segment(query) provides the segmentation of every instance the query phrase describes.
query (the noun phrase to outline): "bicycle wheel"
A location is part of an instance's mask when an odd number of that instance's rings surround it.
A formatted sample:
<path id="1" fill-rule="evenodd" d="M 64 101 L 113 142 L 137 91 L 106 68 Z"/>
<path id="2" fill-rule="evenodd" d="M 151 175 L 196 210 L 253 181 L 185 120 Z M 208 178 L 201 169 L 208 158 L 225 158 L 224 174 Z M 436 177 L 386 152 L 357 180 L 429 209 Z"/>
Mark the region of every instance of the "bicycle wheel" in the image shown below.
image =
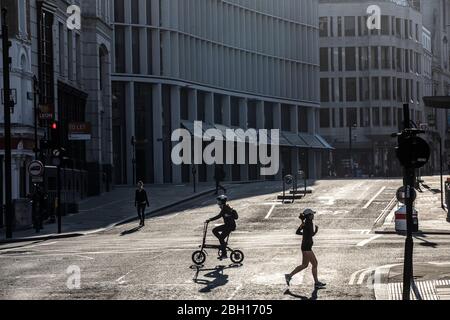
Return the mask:
<path id="1" fill-rule="evenodd" d="M 202 251 L 195 251 L 192 255 L 192 261 L 197 265 L 201 265 L 205 262 L 206 258 L 206 254 Z"/>
<path id="2" fill-rule="evenodd" d="M 242 251 L 238 250 L 233 250 L 230 256 L 231 261 L 234 263 L 242 263 L 242 262 L 244 259 L 244 255 Z"/>

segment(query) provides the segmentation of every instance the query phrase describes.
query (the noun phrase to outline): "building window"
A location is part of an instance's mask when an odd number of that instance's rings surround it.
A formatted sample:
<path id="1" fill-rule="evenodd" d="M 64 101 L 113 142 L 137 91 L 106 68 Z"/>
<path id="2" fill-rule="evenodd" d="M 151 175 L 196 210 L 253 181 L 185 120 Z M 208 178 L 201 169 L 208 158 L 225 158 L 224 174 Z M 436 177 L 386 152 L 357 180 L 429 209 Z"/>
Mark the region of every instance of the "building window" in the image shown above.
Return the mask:
<path id="1" fill-rule="evenodd" d="M 320 17 L 319 20 L 319 36 L 322 37 L 328 37 L 328 17 Z"/>
<path id="2" fill-rule="evenodd" d="M 346 47 L 345 50 L 346 69 L 346 71 L 356 71 L 356 48 L 354 47 Z"/>
<path id="3" fill-rule="evenodd" d="M 339 110 L 339 125 L 341 128 L 344 127 L 344 110 L 345 109 L 341 108 Z"/>
<path id="4" fill-rule="evenodd" d="M 370 98 L 369 82 L 369 78 L 365 77 L 364 78 L 360 78 L 360 101 L 368 101 Z"/>
<path id="5" fill-rule="evenodd" d="M 342 102 L 344 101 L 344 97 L 343 82 L 343 78 L 339 78 L 339 101 Z"/>
<path id="6" fill-rule="evenodd" d="M 368 70 L 369 66 L 368 48 L 366 47 L 360 47 L 359 50 L 359 62 L 360 70 L 363 71 Z"/>
<path id="7" fill-rule="evenodd" d="M 397 79 L 397 100 L 398 102 L 402 102 L 404 101 L 402 85 L 402 79 Z"/>
<path id="8" fill-rule="evenodd" d="M 390 118 L 391 108 L 389 107 L 383 107 L 382 110 L 382 126 L 387 127 L 391 126 L 391 116 Z"/>
<path id="9" fill-rule="evenodd" d="M 74 42 L 73 36 L 73 32 L 70 30 L 68 30 L 67 33 L 67 46 L 68 74 L 68 78 L 69 80 L 73 80 L 73 73 L 74 75 L 73 68 L 74 61 L 73 58 L 73 40 Z"/>
<path id="10" fill-rule="evenodd" d="M 346 78 L 346 101 L 357 101 L 357 92 L 356 87 L 357 89 L 356 82 L 356 78 Z"/>
<path id="11" fill-rule="evenodd" d="M 355 23 L 355 17 L 353 16 L 346 16 L 345 18 L 344 16 L 345 32 L 345 36 L 348 37 L 352 37 L 356 36 Z"/>
<path id="12" fill-rule="evenodd" d="M 320 82 L 321 101 L 322 102 L 329 102 L 329 79 L 327 78 L 322 78 L 321 77 Z"/>
<path id="13" fill-rule="evenodd" d="M 401 59 L 402 55 L 402 49 L 398 48 L 397 47 L 396 54 L 397 59 L 396 64 L 397 68 L 397 72 L 401 72 L 403 71 L 402 64 L 402 57 Z"/>
<path id="14" fill-rule="evenodd" d="M 390 78 L 388 77 L 382 77 L 382 99 L 385 100 L 390 100 Z"/>
<path id="15" fill-rule="evenodd" d="M 221 124 L 223 120 L 222 109 L 222 96 L 217 94 L 215 95 L 214 96 L 214 123 L 219 124 Z M 249 106 L 250 108 L 250 103 Z"/>
<path id="16" fill-rule="evenodd" d="M 120 26 L 116 25 L 115 28 L 115 68 L 117 73 L 124 73 L 126 72 L 125 51 L 125 30 L 123 26 Z"/>
<path id="17" fill-rule="evenodd" d="M 321 108 L 320 111 L 320 127 L 323 128 L 329 128 L 330 126 L 330 109 L 328 108 Z"/>
<path id="18" fill-rule="evenodd" d="M 119 23 L 123 23 L 125 22 L 124 15 L 125 10 L 124 5 L 124 0 L 114 0 L 114 14 L 115 22 Z"/>
<path id="19" fill-rule="evenodd" d="M 346 114 L 347 118 L 346 119 L 347 123 L 347 127 L 352 126 L 358 125 L 357 124 L 357 109 L 355 108 L 347 108 L 346 110 Z"/>
<path id="20" fill-rule="evenodd" d="M 133 68 L 133 73 L 138 74 L 140 73 L 140 34 L 139 36 L 140 31 L 139 28 L 132 27 L 132 48 Z"/>
<path id="21" fill-rule="evenodd" d="M 378 107 L 373 107 L 372 110 L 373 126 L 375 127 L 379 127 L 380 125 L 380 111 Z"/>
<path id="22" fill-rule="evenodd" d="M 320 71 L 327 72 L 325 71 L 329 71 L 328 54 L 328 48 L 320 48 Z"/>
<path id="23" fill-rule="evenodd" d="M 371 47 L 371 69 L 379 69 L 379 62 L 378 47 Z"/>
<path id="24" fill-rule="evenodd" d="M 338 67 L 339 71 L 343 71 L 343 49 L 344 48 L 340 47 L 338 49 Z"/>
<path id="25" fill-rule="evenodd" d="M 381 49 L 381 65 L 382 69 L 390 69 L 390 59 L 389 55 L 390 47 L 382 46 Z"/>
<path id="26" fill-rule="evenodd" d="M 379 78 L 377 77 L 372 77 L 372 99 L 374 100 L 378 100 L 380 99 L 379 90 L 380 85 L 379 84 Z"/>
<path id="27" fill-rule="evenodd" d="M 338 16 L 340 17 L 337 17 L 338 31 L 338 37 L 341 37 L 343 33 L 343 27 L 342 23 L 343 25 L 342 17 Z"/>
<path id="28" fill-rule="evenodd" d="M 146 15 L 147 25 L 152 25 L 152 0 L 147 0 L 146 5 Z"/>
<path id="29" fill-rule="evenodd" d="M 371 121 L 370 112 L 370 108 L 361 108 L 360 111 L 360 126 L 363 127 L 370 127 L 370 119 Z"/>
<path id="30" fill-rule="evenodd" d="M 139 24 L 139 0 L 131 0 L 131 23 L 134 24 Z"/>
<path id="31" fill-rule="evenodd" d="M 53 35 L 52 31 L 53 21 L 53 15 L 41 9 L 41 13 L 39 19 L 40 36 L 39 43 L 39 81 L 41 94 L 39 96 L 41 104 L 49 104 L 53 105 L 54 94 L 53 63 Z"/>
<path id="32" fill-rule="evenodd" d="M 359 32 L 359 36 L 364 36 L 368 35 L 367 20 L 367 18 L 362 16 L 359 16 L 358 19 Z"/>
<path id="33" fill-rule="evenodd" d="M 396 18 L 396 36 L 400 38 L 402 37 L 402 19 L 398 18 Z"/>
<path id="34" fill-rule="evenodd" d="M 65 77 L 65 60 L 66 56 L 65 51 L 65 43 L 64 38 L 65 34 L 64 25 L 63 23 L 59 23 L 59 72 L 61 77 Z"/>
<path id="35" fill-rule="evenodd" d="M 384 16 L 384 14 L 381 18 L 381 34 L 384 35 L 388 35 L 390 34 L 389 25 L 389 16 Z"/>

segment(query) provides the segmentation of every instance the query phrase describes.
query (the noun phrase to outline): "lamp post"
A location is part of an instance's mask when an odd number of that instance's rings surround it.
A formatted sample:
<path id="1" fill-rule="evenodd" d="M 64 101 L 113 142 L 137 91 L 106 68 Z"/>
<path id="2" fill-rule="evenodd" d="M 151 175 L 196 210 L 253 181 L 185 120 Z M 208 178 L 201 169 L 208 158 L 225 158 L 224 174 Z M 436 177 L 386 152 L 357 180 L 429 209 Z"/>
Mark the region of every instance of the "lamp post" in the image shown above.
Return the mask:
<path id="1" fill-rule="evenodd" d="M 6 239 L 12 239 L 12 225 L 13 221 L 12 202 L 12 180 L 11 173 L 12 175 L 11 164 L 11 108 L 13 104 L 11 100 L 10 89 L 10 69 L 11 59 L 9 53 L 9 49 L 11 46 L 9 39 L 7 21 L 7 9 L 2 7 L 2 40 L 3 60 L 4 108 L 4 134 L 5 156 L 5 207 L 6 213 L 5 211 Z"/>

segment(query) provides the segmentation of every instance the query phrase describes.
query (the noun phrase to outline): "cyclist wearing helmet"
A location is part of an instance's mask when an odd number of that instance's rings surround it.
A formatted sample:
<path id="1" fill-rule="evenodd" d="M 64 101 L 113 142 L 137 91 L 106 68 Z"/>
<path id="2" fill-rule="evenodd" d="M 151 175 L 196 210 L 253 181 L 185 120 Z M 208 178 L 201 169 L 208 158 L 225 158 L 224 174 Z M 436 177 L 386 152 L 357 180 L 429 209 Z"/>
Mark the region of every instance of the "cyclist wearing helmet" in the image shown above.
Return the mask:
<path id="1" fill-rule="evenodd" d="M 290 284 L 292 277 L 308 267 L 311 262 L 312 268 L 312 273 L 315 283 L 315 288 L 318 289 L 324 288 L 326 284 L 319 281 L 318 278 L 318 262 L 314 253 L 312 250 L 313 244 L 313 238 L 317 233 L 319 228 L 316 225 L 314 228 L 313 220 L 316 212 L 310 209 L 306 209 L 299 217 L 302 221 L 302 225 L 298 228 L 297 233 L 299 235 L 303 235 L 301 247 L 303 259 L 302 264 L 294 269 L 290 274 L 286 274 L 285 277 L 287 285 L 290 286 Z"/>
<path id="2" fill-rule="evenodd" d="M 217 197 L 217 203 L 221 209 L 220 213 L 216 216 L 206 221 L 207 223 L 223 218 L 224 224 L 214 228 L 212 231 L 213 233 L 218 239 L 220 243 L 221 257 L 220 255 L 219 259 L 223 259 L 227 258 L 227 251 L 226 249 L 227 245 L 225 239 L 230 235 L 232 231 L 235 231 L 236 227 L 235 221 L 238 217 L 237 212 L 228 205 L 227 202 L 228 198 L 224 195 L 220 195 L 222 196 Z"/>

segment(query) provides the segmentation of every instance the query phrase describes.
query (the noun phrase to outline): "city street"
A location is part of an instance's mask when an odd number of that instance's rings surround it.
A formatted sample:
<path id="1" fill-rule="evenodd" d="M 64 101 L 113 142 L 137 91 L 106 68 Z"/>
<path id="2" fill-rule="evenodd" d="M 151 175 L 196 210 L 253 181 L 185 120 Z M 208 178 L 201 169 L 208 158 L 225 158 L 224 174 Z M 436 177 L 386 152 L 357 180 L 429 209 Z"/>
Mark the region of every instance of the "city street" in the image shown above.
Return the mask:
<path id="1" fill-rule="evenodd" d="M 231 235 L 229 246 L 244 251 L 245 259 L 242 265 L 233 265 L 230 260 L 218 261 L 216 250 L 209 250 L 204 267 L 194 267 L 191 256 L 201 243 L 204 221 L 219 212 L 214 195 L 208 195 L 147 219 L 145 227 L 136 231 L 137 222 L 128 223 L 102 232 L 75 238 L 0 245 L 0 299 L 251 299 L 376 299 L 376 281 L 381 281 L 377 274 L 381 269 L 403 263 L 404 237 L 390 233 L 375 233 L 391 210 L 395 192 L 401 184 L 401 180 L 321 180 L 312 185 L 313 193 L 294 203 L 282 203 L 276 199 L 281 190 L 280 182 L 269 182 L 231 186 L 228 194 L 231 206 L 239 212 L 238 229 Z M 314 250 L 319 262 L 319 279 L 328 284 L 326 289 L 314 291 L 310 268 L 295 277 L 288 292 L 283 276 L 300 263 L 300 236 L 294 235 L 299 223 L 298 214 L 306 208 L 312 208 L 317 211 L 315 223 L 321 228 L 315 239 Z M 435 263 L 443 267 L 450 259 L 450 235 L 435 234 L 415 238 L 415 264 Z M 70 275 L 66 272 L 75 266 L 81 268 L 80 289 L 69 289 L 67 285 Z M 217 242 L 209 230 L 208 243 Z"/>

